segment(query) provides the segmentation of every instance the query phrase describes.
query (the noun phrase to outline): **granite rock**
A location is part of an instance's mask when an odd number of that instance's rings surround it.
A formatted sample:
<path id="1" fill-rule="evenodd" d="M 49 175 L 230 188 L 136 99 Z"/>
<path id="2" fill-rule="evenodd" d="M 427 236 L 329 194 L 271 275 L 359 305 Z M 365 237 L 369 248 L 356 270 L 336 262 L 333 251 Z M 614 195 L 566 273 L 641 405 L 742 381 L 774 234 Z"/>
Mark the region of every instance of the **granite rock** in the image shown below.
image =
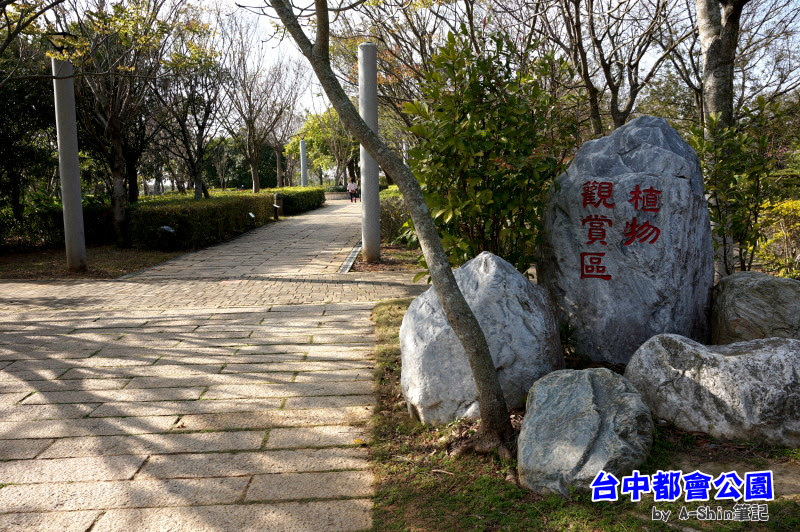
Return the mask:
<path id="1" fill-rule="evenodd" d="M 535 380 L 548 372 L 565 367 L 554 315 L 545 290 L 531 282 L 506 261 L 485 251 L 454 272 L 458 284 L 485 334 L 507 404 L 513 408 L 522 406 L 526 393 Z M 403 320 L 400 333 L 402 363 L 401 386 L 411 415 L 425 423 L 446 423 L 458 418 L 479 418 L 479 408 L 476 389 L 465 351 L 447 321 L 433 286 L 413 301 Z"/>
<path id="2" fill-rule="evenodd" d="M 570 486 L 586 490 L 599 471 L 603 470 L 621 478 L 643 463 L 647 458 L 652 443 L 654 427 L 650 412 L 633 385 L 623 377 L 604 368 L 593 368 L 584 370 L 566 370 L 553 372 L 537 381 L 529 391 L 526 412 L 518 442 L 518 476 L 523 486 L 539 492 L 551 492 L 566 495 Z"/>
<path id="3" fill-rule="evenodd" d="M 711 328 L 713 344 L 724 344 L 764 338 L 779 337 L 800 339 L 800 280 L 781 278 L 758 272 L 738 272 L 722 279 L 714 289 L 713 296 Z"/>
<path id="4" fill-rule="evenodd" d="M 653 337 L 638 349 L 627 367 L 625 375 L 639 391 L 656 418 L 667 420 L 685 431 L 700 431 L 724 440 L 746 440 L 800 447 L 800 340 L 777 338 L 763 339 L 718 346 L 706 346 L 677 335 L 664 334 Z"/>

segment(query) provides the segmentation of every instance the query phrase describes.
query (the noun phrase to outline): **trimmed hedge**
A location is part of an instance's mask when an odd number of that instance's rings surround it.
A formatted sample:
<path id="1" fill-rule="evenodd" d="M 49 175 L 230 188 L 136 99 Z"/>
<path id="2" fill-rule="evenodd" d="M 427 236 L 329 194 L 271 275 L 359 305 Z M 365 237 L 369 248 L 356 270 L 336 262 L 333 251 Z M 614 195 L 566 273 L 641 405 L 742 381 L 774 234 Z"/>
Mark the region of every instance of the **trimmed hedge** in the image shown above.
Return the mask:
<path id="1" fill-rule="evenodd" d="M 0 210 L 0 248 L 6 246 L 17 247 L 51 247 L 64 246 L 64 232 L 63 213 L 60 201 L 55 200 L 46 202 L 38 202 L 34 205 L 26 207 L 23 218 L 20 222 L 14 218 L 9 208 Z M 83 202 L 83 213 L 85 240 L 87 245 L 97 245 L 113 242 L 114 237 L 113 230 L 111 209 L 109 205 L 92 197 L 84 197 Z"/>
<path id="2" fill-rule="evenodd" d="M 247 191 L 212 191 L 212 198 L 195 200 L 192 195 L 169 194 L 141 197 L 139 202 L 128 207 L 127 239 L 129 244 L 138 248 L 161 249 L 195 249 L 218 243 L 265 224 L 273 219 L 274 194 L 278 192 L 284 195 L 284 215 L 298 214 L 322 206 L 325 200 L 324 191 L 321 187 L 292 187 L 279 189 L 264 190 L 257 194 Z M 62 208 L 59 201 L 40 202 L 28 209 L 22 222 L 16 222 L 6 208 L 0 211 L 0 248 L 4 244 L 26 246 L 63 246 L 64 241 Z M 111 207 L 90 197 L 84 199 L 84 222 L 87 245 L 115 243 Z"/>
<path id="3" fill-rule="evenodd" d="M 395 243 L 399 240 L 403 231 L 403 227 L 405 223 L 411 220 L 410 215 L 406 209 L 402 196 L 397 186 L 392 186 L 380 192 L 379 198 L 380 204 L 381 240 L 387 243 Z"/>
<path id="4" fill-rule="evenodd" d="M 131 245 L 140 248 L 171 249 L 195 249 L 218 243 L 265 224 L 273 218 L 273 194 L 249 194 L 218 194 L 208 199 L 195 200 L 189 197 L 145 201 L 129 207 L 129 221 L 128 232 Z"/>
<path id="5" fill-rule="evenodd" d="M 212 198 L 197 200 L 187 195 L 163 197 L 150 197 L 129 208 L 129 239 L 133 247 L 165 249 L 195 249 L 218 243 L 265 224 L 272 220 L 273 215 L 274 193 L 281 193 L 284 197 L 284 215 L 297 214 L 320 207 L 325 202 L 324 191 L 321 187 L 287 187 L 279 189 L 262 190 L 258 195 L 248 191 L 212 191 Z M 174 232 L 161 228 L 166 227 L 172 228 Z"/>
<path id="6" fill-rule="evenodd" d="M 284 215 L 293 215 L 315 209 L 323 205 L 325 201 L 324 187 L 285 187 L 277 189 L 270 189 L 262 191 L 271 194 L 279 193 L 283 195 L 283 211 Z"/>

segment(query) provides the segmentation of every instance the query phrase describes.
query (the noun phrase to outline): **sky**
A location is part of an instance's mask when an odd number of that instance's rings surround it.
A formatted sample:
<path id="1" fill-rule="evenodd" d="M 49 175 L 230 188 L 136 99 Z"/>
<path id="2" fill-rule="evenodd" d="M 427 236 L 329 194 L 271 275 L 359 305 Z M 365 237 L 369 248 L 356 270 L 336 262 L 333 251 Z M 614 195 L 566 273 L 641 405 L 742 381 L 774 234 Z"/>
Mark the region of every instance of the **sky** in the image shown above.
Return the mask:
<path id="1" fill-rule="evenodd" d="M 226 9 L 244 11 L 246 16 L 258 21 L 260 31 L 266 43 L 267 49 L 282 53 L 290 57 L 299 59 L 308 64 L 307 60 L 303 57 L 299 50 L 288 35 L 282 41 L 275 37 L 273 25 L 278 20 L 265 16 L 260 16 L 254 13 L 249 13 L 236 5 L 255 6 L 266 5 L 266 0 L 223 0 L 222 4 Z M 321 113 L 329 107 L 328 100 L 324 97 L 323 92 L 316 79 L 312 74 L 310 83 L 300 100 L 300 108 L 301 114 L 310 113 Z"/>

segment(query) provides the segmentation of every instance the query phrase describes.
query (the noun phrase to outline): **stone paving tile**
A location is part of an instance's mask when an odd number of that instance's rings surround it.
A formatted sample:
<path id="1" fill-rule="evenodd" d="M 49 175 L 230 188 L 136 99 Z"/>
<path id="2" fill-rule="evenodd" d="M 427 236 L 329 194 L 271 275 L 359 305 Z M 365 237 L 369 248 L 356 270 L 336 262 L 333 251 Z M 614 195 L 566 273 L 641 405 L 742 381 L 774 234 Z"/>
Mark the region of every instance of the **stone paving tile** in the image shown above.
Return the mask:
<path id="1" fill-rule="evenodd" d="M 268 501 L 302 499 L 333 499 L 345 497 L 370 497 L 373 493 L 372 483 L 373 477 L 371 471 L 345 471 L 314 473 L 291 473 L 260 475 L 254 476 L 245 496 L 246 501 Z"/>
<path id="2" fill-rule="evenodd" d="M 110 379 L 41 380 L 26 380 L 24 379 L 0 381 L 0 393 L 20 392 L 47 391 L 115 390 L 121 389 L 130 383 L 130 379 L 118 379 L 108 378 Z"/>
<path id="3" fill-rule="evenodd" d="M 342 370 L 353 368 L 363 369 L 373 367 L 370 361 L 362 360 L 352 361 L 348 360 L 332 361 L 315 361 L 303 360 L 301 361 L 275 362 L 242 364 L 231 361 L 223 368 L 222 373 L 245 373 L 268 372 L 290 372 L 301 371 L 306 372 L 311 371 Z"/>
<path id="4" fill-rule="evenodd" d="M 14 421 L 50 419 L 72 419 L 85 417 L 98 407 L 100 403 L 86 403 L 82 404 L 58 404 L 36 405 L 0 405 L 0 419 L 7 422 Z"/>
<path id="5" fill-rule="evenodd" d="M 130 454 L 157 454 L 259 449 L 265 436 L 262 430 L 242 432 L 197 433 L 185 434 L 148 434 L 132 436 L 108 436 L 67 438 L 58 440 L 38 457 L 41 458 L 60 458 L 94 456 L 108 456 Z"/>
<path id="6" fill-rule="evenodd" d="M 32 531 L 84 532 L 88 530 L 101 513 L 100 511 L 78 511 L 76 512 L 19 513 L 0 514 L 0 532 Z"/>
<path id="7" fill-rule="evenodd" d="M 348 382 L 296 383 L 280 384 L 246 385 L 226 385 L 212 386 L 204 396 L 204 399 L 233 399 L 240 398 L 279 397 L 326 395 L 360 395 L 372 393 L 372 383 L 360 381 Z"/>
<path id="8" fill-rule="evenodd" d="M 346 406 L 348 407 L 293 410 L 270 410 L 251 412 L 220 414 L 209 414 L 187 415 L 182 417 L 179 424 L 172 430 L 210 430 L 251 429 L 277 427 L 298 427 L 320 425 L 340 425 L 366 422 L 371 414 L 371 409 L 363 406 Z"/>
<path id="9" fill-rule="evenodd" d="M 299 354 L 304 355 L 312 350 L 314 346 L 308 345 L 280 345 L 269 344 L 265 345 L 243 345 L 238 347 L 236 353 L 237 356 L 249 355 L 263 355 L 286 354 Z"/>
<path id="10" fill-rule="evenodd" d="M 7 462 L 0 462 L 0 483 L 28 484 L 33 483 L 56 482 L 71 482 L 131 479 L 146 460 L 146 456 L 121 455 L 121 456 L 74 458 L 58 459 L 26 460 L 18 460 Z"/>
<path id="11" fill-rule="evenodd" d="M 21 393 L 0 393 L 0 405 L 6 405 L 18 403 L 28 395 L 28 392 L 23 392 Z"/>
<path id="12" fill-rule="evenodd" d="M 272 532 L 294 531 L 299 532 L 330 532 L 363 530 L 371 528 L 371 499 L 352 499 L 348 500 L 320 501 L 300 503 L 252 504 L 237 506 L 208 506 L 161 509 L 112 510 L 105 513 L 98 521 L 92 532 L 140 530 L 189 530 L 201 532 L 235 532 L 268 530 Z"/>
<path id="13" fill-rule="evenodd" d="M 367 422 L 373 409 L 370 310 L 376 300 L 419 294 L 428 286 L 411 284 L 407 273 L 337 274 L 338 268 L 359 238 L 359 206 L 335 202 L 327 208 L 263 227 L 226 243 L 186 255 L 128 279 L 111 281 L 0 281 L 0 461 L 0 483 L 13 482 L 0 490 L 0 528 L 85 530 L 342 530 L 370 528 L 371 511 L 368 451 L 354 441 L 367 438 Z M 312 497 L 347 499 L 300 503 L 287 501 Z M 244 504 L 247 485 L 257 501 Z"/>
<path id="14" fill-rule="evenodd" d="M 297 428 L 278 428 L 270 430 L 265 448 L 287 448 L 320 447 L 350 445 L 361 445 L 369 438 L 367 429 L 363 427 L 343 425 L 336 425 L 332 426 L 320 426 Z"/>
<path id="15" fill-rule="evenodd" d="M 82 379 L 105 378 L 150 377 L 176 377 L 215 374 L 221 371 L 223 364 L 218 364 L 177 365 L 151 366 L 135 366 L 111 369 L 105 368 L 79 368 L 71 369 L 62 375 L 60 379 Z"/>
<path id="16" fill-rule="evenodd" d="M 374 339 L 369 336 L 361 336 L 339 333 L 319 333 L 313 330 L 313 344 L 324 344 L 326 345 L 339 343 L 344 344 L 361 343 L 370 344 L 374 343 Z"/>
<path id="17" fill-rule="evenodd" d="M 343 447 L 285 450 L 270 450 L 258 452 L 221 453 L 211 454 L 181 454 L 152 456 L 134 478 L 194 478 L 228 476 L 245 476 L 257 474 L 273 473 L 368 469 L 370 465 L 368 453 L 365 448 Z"/>
<path id="18" fill-rule="evenodd" d="M 298 373 L 295 382 L 302 383 L 308 382 L 331 381 L 351 381 L 364 380 L 371 381 L 373 373 L 372 367 L 366 367 L 359 369 L 347 369 L 332 371 L 315 371 Z"/>
<path id="19" fill-rule="evenodd" d="M 376 403 L 375 395 L 350 395 L 346 396 L 323 396 L 301 397 L 292 397 L 287 399 L 283 409 L 289 410 L 294 409 L 334 409 L 348 407 L 370 406 Z"/>
<path id="20" fill-rule="evenodd" d="M 229 504 L 240 500 L 249 480 L 243 477 L 234 478 L 154 480 L 113 481 L 97 482 L 56 483 L 20 485 L 11 485 L 0 490 L 0 507 L 9 512 L 32 511 L 46 512 L 135 507 L 158 507 L 181 506 L 199 504 Z M 134 526 L 131 530 L 140 528 Z"/>
<path id="21" fill-rule="evenodd" d="M 37 381 L 42 380 L 55 379 L 65 374 L 69 370 L 65 366 L 64 368 L 40 370 L 36 371 L 27 370 L 23 371 L 9 371 L 8 369 L 4 369 L 0 374 L 0 383 L 11 382 L 16 382 L 20 380 L 31 381 Z"/>
<path id="22" fill-rule="evenodd" d="M 6 422 L 0 422 L 0 440 L 31 438 L 48 438 L 134 434 L 167 432 L 178 418 L 174 416 L 150 416 L 148 417 L 118 418 L 104 418 L 28 421 Z"/>
<path id="23" fill-rule="evenodd" d="M 41 452 L 52 444 L 54 440 L 50 439 L 26 440 L 28 439 L 15 439 L 13 440 L 0 440 L 0 460 L 25 459 L 35 458 Z M 3 481 L 2 474 L 0 474 L 0 483 Z M 0 462 L 0 470 L 4 464 Z"/>
<path id="24" fill-rule="evenodd" d="M 139 357 L 109 358 L 99 357 L 95 357 L 71 359 L 54 359 L 18 360 L 11 365 L 4 371 L 34 371 L 42 369 L 59 368 L 86 368 L 109 367 L 142 366 L 153 364 L 158 358 L 149 356 L 141 356 Z"/>
<path id="25" fill-rule="evenodd" d="M 139 416 L 156 415 L 171 415 L 261 411 L 267 409 L 278 409 L 281 405 L 284 399 L 277 397 L 275 398 L 253 399 L 241 399 L 233 401 L 221 400 L 207 401 L 203 400 L 185 401 L 160 401 L 133 403 L 105 403 L 92 412 L 90 417 Z"/>
<path id="26" fill-rule="evenodd" d="M 128 390 L 109 390 L 58 392 L 48 392 L 36 393 L 24 400 L 23 404 L 79 403 L 90 402 L 104 402 L 108 401 L 121 402 L 131 401 L 180 400 L 198 399 L 203 392 L 205 388 L 161 388 L 156 391 L 146 389 Z"/>
<path id="27" fill-rule="evenodd" d="M 96 353 L 98 349 L 90 348 L 84 348 L 82 349 L 63 349 L 59 350 L 53 349 L 27 349 L 23 351 L 18 351 L 6 350 L 7 352 L 0 351 L 0 360 L 6 361 L 5 363 L 15 360 L 50 359 L 61 359 L 84 358 L 90 357 Z"/>
<path id="28" fill-rule="evenodd" d="M 220 385 L 240 385 L 266 383 L 285 383 L 294 381 L 295 372 L 280 372 L 249 374 L 245 373 L 200 375 L 174 378 L 166 377 L 135 377 L 125 389 L 181 387 L 190 387 Z"/>

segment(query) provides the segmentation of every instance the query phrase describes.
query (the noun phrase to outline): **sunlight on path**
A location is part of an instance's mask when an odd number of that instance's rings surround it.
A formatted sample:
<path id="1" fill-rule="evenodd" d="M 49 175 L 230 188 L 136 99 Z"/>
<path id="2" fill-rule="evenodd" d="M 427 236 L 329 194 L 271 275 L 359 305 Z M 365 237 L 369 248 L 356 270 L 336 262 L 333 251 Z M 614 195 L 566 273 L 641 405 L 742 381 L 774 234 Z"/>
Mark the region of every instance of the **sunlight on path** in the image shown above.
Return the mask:
<path id="1" fill-rule="evenodd" d="M 127 279 L 114 281 L 0 282 L 0 487 L 0 530 L 357 530 L 371 526 L 371 481 L 367 450 L 362 443 L 370 437 L 366 425 L 373 405 L 371 348 L 374 343 L 370 312 L 375 300 L 419 294 L 426 286 L 413 286 L 408 275 L 371 273 L 335 274 L 360 235 L 359 205 L 333 201 L 325 208 L 260 228 L 230 242 L 190 254 Z"/>

